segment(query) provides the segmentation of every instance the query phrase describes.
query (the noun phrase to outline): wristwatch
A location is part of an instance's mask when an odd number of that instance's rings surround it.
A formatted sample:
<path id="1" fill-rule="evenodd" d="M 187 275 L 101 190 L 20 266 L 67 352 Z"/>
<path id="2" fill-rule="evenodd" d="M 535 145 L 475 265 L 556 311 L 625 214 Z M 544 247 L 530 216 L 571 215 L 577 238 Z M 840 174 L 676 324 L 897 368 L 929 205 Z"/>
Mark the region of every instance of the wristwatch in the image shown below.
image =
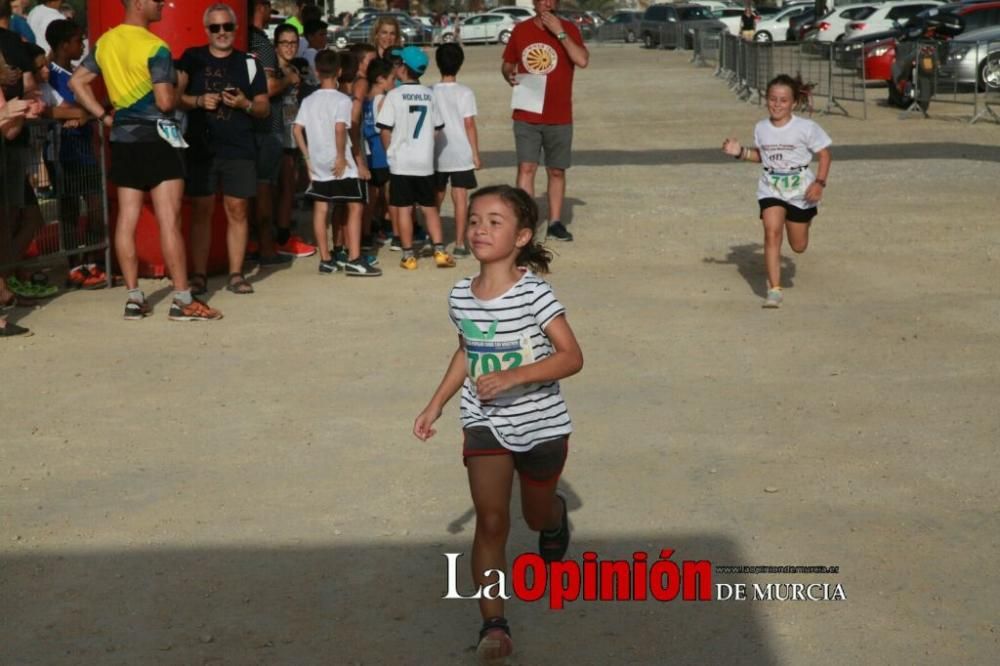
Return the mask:
<path id="1" fill-rule="evenodd" d="M 556 36 L 559 41 L 564 41 L 567 37 L 568 36 L 566 32 L 562 31 L 563 32 L 559 32 Z"/>

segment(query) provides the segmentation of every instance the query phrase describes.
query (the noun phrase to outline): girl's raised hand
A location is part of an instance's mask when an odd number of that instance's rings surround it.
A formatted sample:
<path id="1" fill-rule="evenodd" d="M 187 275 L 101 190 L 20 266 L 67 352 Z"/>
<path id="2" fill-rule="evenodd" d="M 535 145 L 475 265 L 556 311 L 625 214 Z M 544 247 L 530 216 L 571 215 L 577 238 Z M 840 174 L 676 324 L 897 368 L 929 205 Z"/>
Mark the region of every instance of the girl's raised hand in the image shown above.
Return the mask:
<path id="1" fill-rule="evenodd" d="M 428 405 L 419 415 L 414 422 L 413 433 L 420 441 L 425 441 L 436 434 L 436 430 L 432 426 L 441 415 L 441 410 Z"/>
<path id="2" fill-rule="evenodd" d="M 743 148 L 737 139 L 729 137 L 731 138 L 726 138 L 722 146 L 722 149 L 724 153 L 730 156 L 735 157 L 739 156 L 742 152 Z"/>

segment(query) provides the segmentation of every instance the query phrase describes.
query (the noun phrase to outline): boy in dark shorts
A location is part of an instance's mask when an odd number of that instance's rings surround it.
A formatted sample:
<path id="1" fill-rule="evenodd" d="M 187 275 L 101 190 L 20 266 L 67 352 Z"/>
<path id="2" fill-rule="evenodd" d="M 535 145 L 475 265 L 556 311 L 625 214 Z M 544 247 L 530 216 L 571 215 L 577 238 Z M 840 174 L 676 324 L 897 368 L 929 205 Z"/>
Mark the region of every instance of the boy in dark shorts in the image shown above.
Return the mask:
<path id="1" fill-rule="evenodd" d="M 340 71 L 338 53 L 324 50 L 317 55 L 316 67 L 321 87 L 302 102 L 293 129 L 296 143 L 309 171 L 311 182 L 305 195 L 314 201 L 313 224 L 320 255 L 319 272 L 327 275 L 340 270 L 331 252 L 326 226 L 330 203 L 344 203 L 347 209 L 346 242 L 348 257 L 343 269 L 348 276 L 373 277 L 381 275 L 381 270 L 364 260 L 361 254 L 361 222 L 367 197 L 367 180 L 369 175 L 358 146 L 352 146 L 349 135 L 353 105 L 350 98 L 337 90 L 337 79 Z"/>
<path id="2" fill-rule="evenodd" d="M 475 119 L 477 112 L 475 95 L 471 89 L 457 82 L 457 75 L 464 61 L 464 52 L 459 44 L 450 43 L 439 46 L 436 52 L 436 62 L 442 76 L 441 82 L 432 87 L 444 124 L 444 130 L 436 137 L 435 162 L 438 191 L 437 204 L 441 207 L 450 181 L 455 220 L 456 238 L 453 254 L 457 257 L 464 257 L 471 254 L 465 245 L 465 233 L 468 214 L 468 191 L 477 188 L 475 170 L 481 168 Z"/>

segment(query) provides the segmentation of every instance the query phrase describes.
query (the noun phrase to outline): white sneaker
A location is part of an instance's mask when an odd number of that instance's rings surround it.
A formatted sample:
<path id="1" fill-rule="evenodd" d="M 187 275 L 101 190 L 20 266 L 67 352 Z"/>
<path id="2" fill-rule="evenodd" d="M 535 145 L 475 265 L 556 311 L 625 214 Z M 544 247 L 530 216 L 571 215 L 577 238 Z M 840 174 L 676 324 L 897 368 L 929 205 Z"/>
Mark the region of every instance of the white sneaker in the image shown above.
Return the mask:
<path id="1" fill-rule="evenodd" d="M 767 293 L 766 298 L 762 306 L 764 308 L 779 308 L 783 299 L 783 293 L 780 287 L 770 288 Z"/>

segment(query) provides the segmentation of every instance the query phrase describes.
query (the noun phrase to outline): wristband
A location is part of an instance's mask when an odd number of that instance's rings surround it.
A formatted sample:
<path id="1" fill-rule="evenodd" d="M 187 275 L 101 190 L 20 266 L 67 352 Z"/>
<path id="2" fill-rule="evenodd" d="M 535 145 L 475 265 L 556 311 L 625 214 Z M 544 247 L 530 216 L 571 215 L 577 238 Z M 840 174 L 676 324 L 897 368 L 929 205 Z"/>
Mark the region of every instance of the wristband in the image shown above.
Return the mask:
<path id="1" fill-rule="evenodd" d="M 559 32 L 556 36 L 559 41 L 564 41 L 568 36 L 566 32 Z"/>
<path id="2" fill-rule="evenodd" d="M 827 183 L 825 179 L 821 179 L 817 178 L 815 180 L 814 178 L 814 183 L 818 184 L 822 187 L 825 188 Z"/>

